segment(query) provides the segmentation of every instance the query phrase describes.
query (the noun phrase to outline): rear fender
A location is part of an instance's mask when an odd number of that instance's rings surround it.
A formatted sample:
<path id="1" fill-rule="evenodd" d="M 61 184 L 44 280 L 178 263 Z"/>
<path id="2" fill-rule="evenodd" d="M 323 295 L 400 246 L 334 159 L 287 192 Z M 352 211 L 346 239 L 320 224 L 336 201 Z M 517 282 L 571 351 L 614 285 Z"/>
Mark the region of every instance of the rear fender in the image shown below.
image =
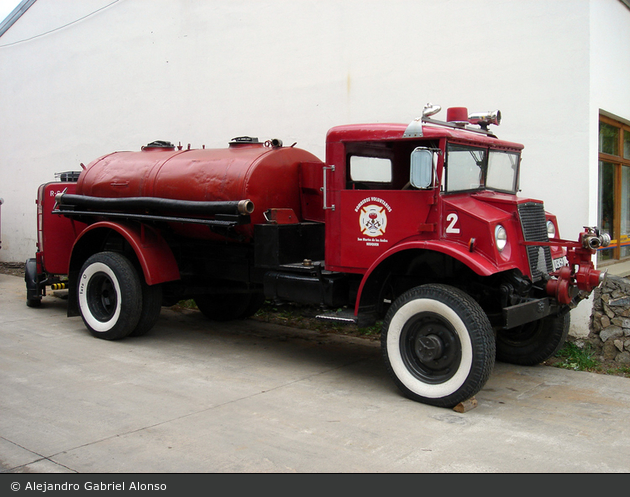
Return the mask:
<path id="1" fill-rule="evenodd" d="M 112 231 L 120 234 L 133 250 L 142 269 L 145 281 L 149 285 L 153 285 L 180 279 L 180 275 L 177 263 L 171 249 L 158 231 L 144 224 L 120 222 L 102 221 L 91 225 L 83 231 L 73 246 L 70 264 L 70 272 L 78 272 L 82 264 L 89 256 L 98 251 Z"/>

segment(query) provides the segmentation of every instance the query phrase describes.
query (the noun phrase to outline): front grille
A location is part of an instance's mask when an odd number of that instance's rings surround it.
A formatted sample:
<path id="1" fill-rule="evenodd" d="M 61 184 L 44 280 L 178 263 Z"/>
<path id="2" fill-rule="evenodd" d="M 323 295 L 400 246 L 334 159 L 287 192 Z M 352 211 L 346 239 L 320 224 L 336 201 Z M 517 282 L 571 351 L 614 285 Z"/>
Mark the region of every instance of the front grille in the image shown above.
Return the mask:
<path id="1" fill-rule="evenodd" d="M 544 205 L 541 203 L 530 202 L 517 205 L 525 242 L 526 241 L 532 241 L 549 242 L 548 238 Z M 543 275 L 553 272 L 553 265 L 549 246 L 526 246 L 533 281 L 535 282 L 542 279 Z"/>

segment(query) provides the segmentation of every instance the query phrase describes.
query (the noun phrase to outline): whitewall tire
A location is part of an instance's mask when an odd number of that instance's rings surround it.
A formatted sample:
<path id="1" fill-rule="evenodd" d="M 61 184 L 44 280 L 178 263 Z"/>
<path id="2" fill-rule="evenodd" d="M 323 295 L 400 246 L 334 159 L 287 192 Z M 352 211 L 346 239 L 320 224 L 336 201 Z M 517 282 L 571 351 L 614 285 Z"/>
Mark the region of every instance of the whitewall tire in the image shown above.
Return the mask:
<path id="1" fill-rule="evenodd" d="M 127 337 L 136 327 L 140 318 L 142 307 L 142 290 L 140 280 L 135 269 L 128 259 L 119 253 L 111 252 L 101 252 L 89 257 L 80 271 L 77 286 L 78 302 L 80 313 L 87 328 L 96 337 L 112 340 Z"/>
<path id="2" fill-rule="evenodd" d="M 495 359 L 495 343 L 492 329 L 487 317 L 481 308 L 469 295 L 453 287 L 435 284 L 413 288 L 398 298 L 390 308 L 384 321 L 381 336 L 383 353 L 386 366 L 400 390 L 409 398 L 425 403 L 445 407 L 452 407 L 474 396 L 485 384 L 493 368 Z"/>

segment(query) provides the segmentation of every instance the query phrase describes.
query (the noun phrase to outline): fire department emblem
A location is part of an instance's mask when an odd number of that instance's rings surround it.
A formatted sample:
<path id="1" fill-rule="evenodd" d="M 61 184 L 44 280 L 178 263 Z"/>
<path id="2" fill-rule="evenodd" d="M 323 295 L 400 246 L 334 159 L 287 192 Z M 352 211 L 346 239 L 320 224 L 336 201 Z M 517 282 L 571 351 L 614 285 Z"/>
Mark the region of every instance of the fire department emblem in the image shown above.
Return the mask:
<path id="1" fill-rule="evenodd" d="M 359 221 L 361 232 L 363 234 L 372 237 L 378 237 L 384 235 L 387 225 L 387 217 L 386 208 L 381 205 L 372 204 L 363 206 L 360 210 Z"/>

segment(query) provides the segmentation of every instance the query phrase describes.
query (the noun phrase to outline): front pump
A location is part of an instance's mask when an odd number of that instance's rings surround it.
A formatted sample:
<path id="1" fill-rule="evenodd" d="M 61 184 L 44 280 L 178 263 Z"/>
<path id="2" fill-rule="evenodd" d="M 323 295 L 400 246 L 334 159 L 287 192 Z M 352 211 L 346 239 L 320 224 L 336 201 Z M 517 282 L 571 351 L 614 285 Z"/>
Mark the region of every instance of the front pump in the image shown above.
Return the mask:
<path id="1" fill-rule="evenodd" d="M 567 247 L 567 259 L 569 264 L 550 274 L 551 278 L 546 285 L 546 292 L 557 299 L 559 303 L 568 305 L 573 303 L 575 299 L 581 300 L 587 296 L 604 281 L 606 273 L 595 269 L 592 262 L 592 255 L 596 253 L 596 249 L 610 245 L 610 236 L 606 233 L 600 233 L 596 227 L 585 227 L 585 231 L 581 233 L 578 242 L 560 241 L 560 243 L 552 242 L 553 245 L 562 245 Z"/>

